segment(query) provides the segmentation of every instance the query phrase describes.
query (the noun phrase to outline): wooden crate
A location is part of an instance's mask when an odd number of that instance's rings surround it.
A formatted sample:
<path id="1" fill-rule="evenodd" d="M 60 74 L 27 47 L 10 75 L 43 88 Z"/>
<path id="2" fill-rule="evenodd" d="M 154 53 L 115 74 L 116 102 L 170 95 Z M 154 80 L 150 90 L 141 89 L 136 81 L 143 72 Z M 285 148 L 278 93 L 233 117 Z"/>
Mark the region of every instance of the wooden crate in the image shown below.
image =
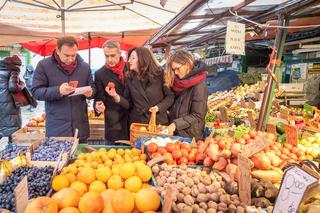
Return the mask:
<path id="1" fill-rule="evenodd" d="M 35 142 L 45 139 L 45 127 L 26 127 L 19 129 L 19 130 L 12 134 L 12 139 L 13 143 L 14 143 L 21 146 L 28 146 L 34 143 Z"/>
<path id="2" fill-rule="evenodd" d="M 70 153 L 62 153 L 60 161 L 32 161 L 31 159 L 32 154 L 34 151 L 39 145 L 49 139 L 47 138 L 46 138 L 43 140 L 35 142 L 29 147 L 29 151 L 26 154 L 27 161 L 29 165 L 39 167 L 51 166 L 58 169 L 59 170 L 63 168 L 67 163 L 71 156 L 76 152 L 78 144 L 79 144 L 79 140 L 77 137 L 78 133 L 75 133 L 77 134 L 73 137 L 50 137 L 57 140 L 61 140 L 61 141 L 65 140 L 69 141 L 73 143 Z"/>
<path id="3" fill-rule="evenodd" d="M 91 140 L 104 140 L 105 138 L 104 129 L 104 120 L 89 120 L 90 136 L 88 139 Z"/>

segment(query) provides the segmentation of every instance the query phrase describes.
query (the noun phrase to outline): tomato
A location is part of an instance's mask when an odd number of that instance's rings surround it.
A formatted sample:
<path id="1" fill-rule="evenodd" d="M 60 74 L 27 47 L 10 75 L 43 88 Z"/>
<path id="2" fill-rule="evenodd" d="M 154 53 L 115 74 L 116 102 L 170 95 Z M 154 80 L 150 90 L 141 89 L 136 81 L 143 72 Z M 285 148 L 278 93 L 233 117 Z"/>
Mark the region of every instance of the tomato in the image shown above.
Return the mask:
<path id="1" fill-rule="evenodd" d="M 113 82 L 109 82 L 107 86 L 109 89 L 114 89 L 115 88 L 115 84 Z"/>
<path id="2" fill-rule="evenodd" d="M 179 150 L 180 148 L 180 143 L 178 142 L 177 141 L 174 145 L 174 150 Z"/>
<path id="3" fill-rule="evenodd" d="M 195 165 L 195 162 L 190 161 L 189 160 L 188 165 Z"/>
<path id="4" fill-rule="evenodd" d="M 189 154 L 189 153 L 186 149 L 182 149 L 180 150 L 182 154 L 182 158 L 183 157 L 187 158 Z"/>
<path id="5" fill-rule="evenodd" d="M 162 156 L 165 157 L 165 163 L 169 164 L 173 164 L 174 161 L 171 154 L 170 153 L 166 153 Z"/>
<path id="6" fill-rule="evenodd" d="M 179 165 L 185 164 L 186 166 L 188 163 L 188 159 L 184 157 L 181 157 L 178 162 Z"/>
<path id="7" fill-rule="evenodd" d="M 175 147 L 173 143 L 167 143 L 165 147 L 168 152 L 172 153 L 174 151 Z"/>
<path id="8" fill-rule="evenodd" d="M 158 149 L 158 153 L 161 153 L 159 154 L 163 155 L 168 152 L 166 150 L 164 147 L 159 147 Z"/>
<path id="9" fill-rule="evenodd" d="M 182 143 L 184 144 L 181 144 L 181 148 L 184 149 L 188 150 L 186 151 L 189 152 L 191 151 L 191 145 L 186 143 Z"/>
<path id="10" fill-rule="evenodd" d="M 151 156 L 152 160 L 154 158 L 161 157 L 161 154 L 159 153 L 153 153 Z"/>
<path id="11" fill-rule="evenodd" d="M 287 148 L 283 148 L 282 151 L 283 154 L 290 156 L 290 152 Z"/>
<path id="12" fill-rule="evenodd" d="M 147 150 L 149 153 L 153 153 L 157 152 L 158 148 L 158 145 L 155 143 L 153 142 L 147 145 Z"/>
<path id="13" fill-rule="evenodd" d="M 172 156 L 175 160 L 176 160 L 182 157 L 182 154 L 180 150 L 177 149 L 173 151 Z"/>
<path id="14" fill-rule="evenodd" d="M 188 158 L 189 162 L 195 162 L 196 158 L 196 153 L 191 152 L 190 154 L 189 152 Z"/>
<path id="15" fill-rule="evenodd" d="M 257 135 L 257 133 L 255 131 L 251 130 L 249 131 L 249 135 L 253 140 Z"/>
<path id="16" fill-rule="evenodd" d="M 250 134 L 245 134 L 241 137 L 245 140 L 247 140 L 251 139 L 249 135 Z"/>
<path id="17" fill-rule="evenodd" d="M 196 156 L 196 163 L 200 162 L 198 161 L 203 161 L 205 159 L 205 155 L 202 153 L 197 153 Z"/>

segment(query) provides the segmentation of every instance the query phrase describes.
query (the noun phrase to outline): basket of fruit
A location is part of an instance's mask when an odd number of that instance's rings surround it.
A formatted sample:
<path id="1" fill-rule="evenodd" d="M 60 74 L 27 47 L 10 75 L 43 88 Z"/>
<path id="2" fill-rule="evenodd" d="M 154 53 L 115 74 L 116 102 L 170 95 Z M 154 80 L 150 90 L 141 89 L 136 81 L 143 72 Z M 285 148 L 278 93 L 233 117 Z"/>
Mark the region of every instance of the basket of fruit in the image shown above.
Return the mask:
<path id="1" fill-rule="evenodd" d="M 153 111 L 152 110 L 150 119 L 149 124 L 136 123 L 132 123 L 130 127 L 130 142 L 132 147 L 136 146 L 135 145 L 136 140 L 141 136 L 170 136 L 174 135 L 169 133 L 167 134 L 161 131 L 165 130 L 167 127 L 168 126 L 160 125 L 156 125 L 156 111 Z"/>

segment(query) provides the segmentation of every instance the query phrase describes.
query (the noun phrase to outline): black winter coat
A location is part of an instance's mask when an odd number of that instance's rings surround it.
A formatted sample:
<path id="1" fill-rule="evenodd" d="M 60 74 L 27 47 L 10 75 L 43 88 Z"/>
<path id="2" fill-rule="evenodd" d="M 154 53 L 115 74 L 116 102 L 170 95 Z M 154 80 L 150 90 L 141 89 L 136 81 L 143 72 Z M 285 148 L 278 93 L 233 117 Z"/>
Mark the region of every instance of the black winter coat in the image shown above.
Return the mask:
<path id="1" fill-rule="evenodd" d="M 1 60 L 0 63 L 0 107 L 1 111 L 0 116 L 0 135 L 6 137 L 12 135 L 13 133 L 21 128 L 21 114 L 20 107 L 16 107 L 13 99 L 10 93 L 22 91 L 21 90 L 18 85 L 19 79 L 19 72 L 13 71 L 8 70 L 5 62 Z"/>
<path id="2" fill-rule="evenodd" d="M 176 129 L 175 134 L 183 137 L 187 137 L 199 139 L 203 138 L 203 134 L 205 123 L 205 117 L 207 110 L 207 106 L 208 90 L 207 85 L 205 80 L 200 83 L 181 92 L 176 94 L 174 103 L 170 111 L 170 122 L 174 122 L 176 125 Z M 187 79 L 206 70 L 206 65 L 202 62 L 196 62 L 194 70 L 189 73 L 184 79 Z"/>
<path id="3" fill-rule="evenodd" d="M 124 86 L 120 81 L 119 77 L 110 70 L 104 66 L 95 72 L 95 83 L 97 92 L 96 94 L 95 101 L 103 101 L 104 105 L 105 105 L 106 109 L 104 113 L 105 117 L 105 139 L 111 142 L 118 140 L 128 140 L 129 136 L 128 127 L 128 115 L 127 110 L 114 101 L 113 97 L 112 97 L 106 93 L 105 88 L 109 82 L 114 82 L 116 91 L 120 95 L 122 95 L 124 91 Z"/>
<path id="4" fill-rule="evenodd" d="M 167 112 L 173 103 L 174 99 L 174 94 L 169 87 L 164 86 L 163 71 L 160 75 L 155 77 L 152 81 L 146 80 L 140 80 L 134 75 L 125 79 L 125 89 L 123 97 L 120 98 L 120 103 L 124 108 L 129 109 L 130 113 L 129 119 L 130 123 L 149 123 L 151 114 L 148 109 L 157 105 L 159 109 L 157 116 L 156 123 L 164 125 L 169 123 L 168 113 Z"/>
<path id="5" fill-rule="evenodd" d="M 89 128 L 86 97 L 83 95 L 73 96 L 69 97 L 60 95 L 59 88 L 62 83 L 73 81 L 78 81 L 78 87 L 89 86 L 93 87 L 93 91 L 95 94 L 95 87 L 92 78 L 90 67 L 78 54 L 77 57 L 77 68 L 69 75 L 57 62 L 54 56 L 41 60 L 38 64 L 35 71 L 31 90 L 34 98 L 45 101 L 46 123 L 46 137 L 67 136 L 73 136 L 76 128 L 79 130 L 79 140 L 86 140 L 89 136 Z"/>

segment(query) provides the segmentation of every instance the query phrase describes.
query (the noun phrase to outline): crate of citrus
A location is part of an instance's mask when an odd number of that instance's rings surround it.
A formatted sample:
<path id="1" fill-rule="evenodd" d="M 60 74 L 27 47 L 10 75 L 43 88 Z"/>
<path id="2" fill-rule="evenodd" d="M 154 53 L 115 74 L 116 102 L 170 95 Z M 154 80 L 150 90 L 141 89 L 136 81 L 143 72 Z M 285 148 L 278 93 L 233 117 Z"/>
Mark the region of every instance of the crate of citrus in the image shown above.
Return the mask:
<path id="1" fill-rule="evenodd" d="M 168 126 L 160 125 L 156 125 L 156 111 L 153 111 L 152 110 L 150 119 L 149 124 L 133 123 L 131 124 L 130 129 L 130 140 L 131 146 L 135 147 L 135 143 L 138 138 L 142 136 L 172 136 L 173 134 L 163 132 L 167 127 Z"/>

